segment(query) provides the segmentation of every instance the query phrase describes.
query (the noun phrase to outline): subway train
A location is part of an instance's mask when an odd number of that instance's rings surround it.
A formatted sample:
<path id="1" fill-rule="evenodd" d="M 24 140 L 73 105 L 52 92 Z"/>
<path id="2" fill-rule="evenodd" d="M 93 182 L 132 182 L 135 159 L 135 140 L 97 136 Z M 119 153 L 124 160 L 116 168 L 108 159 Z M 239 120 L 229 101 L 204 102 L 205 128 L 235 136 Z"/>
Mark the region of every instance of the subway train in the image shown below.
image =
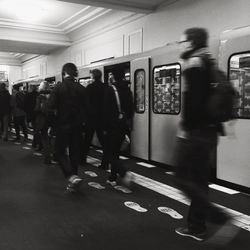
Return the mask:
<path id="1" fill-rule="evenodd" d="M 181 99 L 183 87 L 182 72 L 182 64 L 179 57 L 180 50 L 178 42 L 168 43 L 163 47 L 145 52 L 117 58 L 111 58 L 95 62 L 79 68 L 79 82 L 86 87 L 90 82 L 90 70 L 96 68 L 100 69 L 103 72 L 104 82 L 108 83 L 112 74 L 112 70 L 117 67 L 124 71 L 126 79 L 130 81 L 134 99 L 134 104 L 135 112 L 131 137 L 130 155 L 147 161 L 173 166 L 173 155 L 175 147 L 175 137 L 182 111 L 181 107 L 182 103 Z M 249 153 L 250 135 L 249 131 L 250 125 L 250 27 L 245 27 L 222 32 L 219 44 L 212 39 L 210 45 L 210 50 L 217 61 L 219 68 L 226 72 L 229 78 L 238 92 L 237 117 L 224 125 L 229 136 L 220 137 L 217 151 L 214 155 L 213 174 L 213 181 L 221 182 L 225 185 L 249 192 L 250 184 L 250 169 L 249 165 L 250 159 Z M 50 78 L 54 83 L 62 80 L 60 74 Z M 94 137 L 93 143 L 98 146 L 98 141 Z"/>
<path id="2" fill-rule="evenodd" d="M 179 57 L 180 52 L 178 41 L 159 48 L 143 53 L 97 62 L 79 69 L 79 81 L 83 84 L 88 84 L 89 74 L 90 70 L 94 68 L 99 68 L 103 73 L 105 82 L 108 82 L 110 73 L 114 67 L 123 68 L 125 75 L 131 82 L 131 87 L 134 97 L 135 114 L 133 124 L 133 130 L 131 136 L 131 147 L 130 154 L 135 157 L 154 162 L 165 164 L 171 166 L 173 165 L 173 158 L 175 138 L 181 114 L 181 92 L 183 88 L 183 84 L 181 70 L 182 66 Z M 226 72 L 239 94 L 237 103 L 237 116 L 234 120 L 224 124 L 228 136 L 220 137 L 217 151 L 215 157 L 216 159 L 213 167 L 215 178 L 219 181 L 225 182 L 226 185 L 234 184 L 239 188 L 246 189 L 250 189 L 250 169 L 249 165 L 250 159 L 249 149 L 250 143 L 250 62 L 250 28 L 246 27 L 224 32 L 220 35 L 220 41 L 219 45 L 212 40 L 210 46 L 210 50 L 217 61 L 219 68 Z"/>

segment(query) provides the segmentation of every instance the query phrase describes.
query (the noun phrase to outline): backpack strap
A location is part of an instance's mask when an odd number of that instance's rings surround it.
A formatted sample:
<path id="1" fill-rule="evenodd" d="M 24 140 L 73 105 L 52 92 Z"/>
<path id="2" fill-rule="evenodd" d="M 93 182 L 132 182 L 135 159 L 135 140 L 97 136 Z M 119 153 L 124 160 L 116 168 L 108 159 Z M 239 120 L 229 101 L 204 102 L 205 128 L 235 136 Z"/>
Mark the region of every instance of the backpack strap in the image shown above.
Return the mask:
<path id="1" fill-rule="evenodd" d="M 122 119 L 123 118 L 123 114 L 121 108 L 120 100 L 119 95 L 117 89 L 113 84 L 112 87 L 114 91 L 116 98 L 117 105 L 119 114 L 119 119 Z"/>

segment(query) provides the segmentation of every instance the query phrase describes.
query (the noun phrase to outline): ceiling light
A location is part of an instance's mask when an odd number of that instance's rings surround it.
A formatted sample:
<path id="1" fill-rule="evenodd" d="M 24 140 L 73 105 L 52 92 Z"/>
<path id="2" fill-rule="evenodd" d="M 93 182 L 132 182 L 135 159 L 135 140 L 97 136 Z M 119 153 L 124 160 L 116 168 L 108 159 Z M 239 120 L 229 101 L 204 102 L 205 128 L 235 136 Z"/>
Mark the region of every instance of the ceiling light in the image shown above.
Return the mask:
<path id="1" fill-rule="evenodd" d="M 51 0 L 21 0 L 23 1 L 17 0 L 0 0 L 0 8 L 5 12 L 12 15 L 17 18 L 26 21 L 32 22 L 41 20 L 49 10 L 49 2 L 53 1 Z"/>

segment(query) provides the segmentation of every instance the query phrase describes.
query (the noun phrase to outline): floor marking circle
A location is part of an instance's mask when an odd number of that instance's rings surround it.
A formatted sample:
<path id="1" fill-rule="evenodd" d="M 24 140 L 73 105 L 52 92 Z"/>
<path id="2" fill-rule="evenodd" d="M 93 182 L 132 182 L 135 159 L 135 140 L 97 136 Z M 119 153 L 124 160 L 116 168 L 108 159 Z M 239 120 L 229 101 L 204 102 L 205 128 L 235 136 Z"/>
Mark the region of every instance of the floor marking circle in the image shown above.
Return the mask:
<path id="1" fill-rule="evenodd" d="M 177 219 L 182 219 L 183 217 L 183 216 L 173 209 L 172 209 L 168 207 L 158 207 L 158 210 L 163 213 L 166 214 L 170 215 L 172 218 Z"/>
<path id="2" fill-rule="evenodd" d="M 32 143 L 26 143 L 27 146 L 32 146 Z"/>
<path id="3" fill-rule="evenodd" d="M 85 171 L 84 173 L 89 176 L 92 177 L 97 177 L 98 176 L 95 172 L 89 171 Z"/>
<path id="4" fill-rule="evenodd" d="M 22 149 L 28 150 L 32 149 L 29 147 L 22 147 Z"/>
<path id="5" fill-rule="evenodd" d="M 114 186 L 114 190 L 115 189 L 122 192 L 128 194 L 133 192 L 128 188 L 123 186 L 116 185 L 118 186 Z"/>
<path id="6" fill-rule="evenodd" d="M 142 207 L 137 203 L 131 201 L 128 201 L 124 202 L 124 205 L 127 206 L 127 207 L 132 209 L 138 212 L 147 212 L 148 210 Z"/>
<path id="7" fill-rule="evenodd" d="M 100 184 L 96 182 L 89 182 L 88 185 L 97 189 L 100 189 L 101 190 L 106 188 Z"/>

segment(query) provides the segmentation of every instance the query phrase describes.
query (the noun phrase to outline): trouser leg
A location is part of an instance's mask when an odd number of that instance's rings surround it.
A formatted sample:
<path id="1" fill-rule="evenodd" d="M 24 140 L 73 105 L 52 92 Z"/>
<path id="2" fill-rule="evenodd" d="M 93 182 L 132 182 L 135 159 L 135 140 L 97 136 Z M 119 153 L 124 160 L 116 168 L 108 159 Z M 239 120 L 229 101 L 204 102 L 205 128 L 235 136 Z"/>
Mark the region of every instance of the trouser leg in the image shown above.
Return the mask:
<path id="1" fill-rule="evenodd" d="M 83 146 L 83 162 L 86 162 L 87 157 L 89 150 L 93 137 L 95 131 L 93 127 L 89 126 L 86 126 L 85 130 L 85 134 Z"/>
<path id="2" fill-rule="evenodd" d="M 108 168 L 108 164 L 109 164 L 108 160 L 107 151 L 106 139 L 104 133 L 104 131 L 103 130 L 98 128 L 97 130 L 96 128 L 96 131 L 97 137 L 102 147 L 103 151 L 102 161 L 101 165 L 105 168 Z"/>
<path id="3" fill-rule="evenodd" d="M 109 178 L 112 181 L 116 180 L 117 176 L 118 173 L 121 178 L 123 178 L 124 177 L 127 171 L 127 170 L 123 165 L 119 158 L 119 156 L 120 148 L 125 136 L 119 128 L 116 129 L 111 131 L 108 131 L 107 136 L 107 137 L 108 159 L 111 165 L 111 174 Z"/>
<path id="4" fill-rule="evenodd" d="M 21 116 L 20 119 L 20 125 L 22 128 L 23 133 L 26 140 L 28 137 L 27 132 L 27 128 L 25 120 L 25 116 Z"/>
<path id="5" fill-rule="evenodd" d="M 50 144 L 48 133 L 48 128 L 46 127 L 41 130 L 41 135 L 43 148 L 44 158 L 45 163 L 50 163 L 51 159 L 51 155 Z"/>
<path id="6" fill-rule="evenodd" d="M 71 164 L 70 163 L 69 158 L 66 153 L 66 150 L 69 145 L 70 135 L 70 131 L 66 130 L 67 129 L 58 128 L 56 134 L 56 157 L 58 161 L 65 178 L 69 178 L 72 174 Z"/>
<path id="7" fill-rule="evenodd" d="M 69 148 L 69 154 L 70 162 L 72 170 L 72 174 L 77 175 L 78 173 L 78 168 L 80 160 L 80 149 L 79 151 L 80 145 L 80 141 L 79 139 L 81 135 L 81 131 L 76 131 L 78 130 L 74 131 L 73 132 L 70 137 Z"/>
<path id="8" fill-rule="evenodd" d="M 14 117 L 14 126 L 16 134 L 16 139 L 18 139 L 19 141 L 20 137 L 20 117 Z"/>
<path id="9" fill-rule="evenodd" d="M 8 139 L 8 129 L 9 119 L 9 115 L 7 114 L 8 115 L 4 115 L 3 118 L 3 137 L 4 139 Z"/>

